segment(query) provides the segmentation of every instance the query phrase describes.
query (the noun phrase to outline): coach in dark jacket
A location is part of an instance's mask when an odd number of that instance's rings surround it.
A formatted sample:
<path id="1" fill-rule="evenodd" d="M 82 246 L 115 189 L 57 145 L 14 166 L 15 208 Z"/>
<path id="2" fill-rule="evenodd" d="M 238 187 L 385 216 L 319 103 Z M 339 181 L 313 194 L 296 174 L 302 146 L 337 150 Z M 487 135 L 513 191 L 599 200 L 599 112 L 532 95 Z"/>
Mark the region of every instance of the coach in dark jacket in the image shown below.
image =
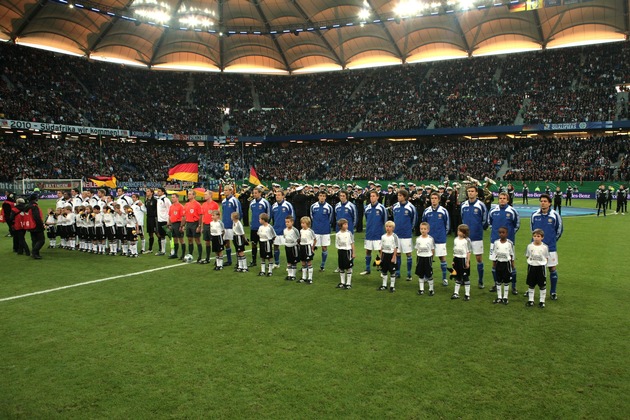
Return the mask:
<path id="1" fill-rule="evenodd" d="M 24 212 L 31 212 L 35 225 L 34 229 L 30 230 L 32 245 L 31 256 L 35 259 L 41 259 L 40 251 L 45 242 L 45 234 L 44 236 L 45 226 L 43 220 L 41 211 L 38 205 L 38 197 L 36 194 L 32 194 L 29 198 L 29 203 Z"/>

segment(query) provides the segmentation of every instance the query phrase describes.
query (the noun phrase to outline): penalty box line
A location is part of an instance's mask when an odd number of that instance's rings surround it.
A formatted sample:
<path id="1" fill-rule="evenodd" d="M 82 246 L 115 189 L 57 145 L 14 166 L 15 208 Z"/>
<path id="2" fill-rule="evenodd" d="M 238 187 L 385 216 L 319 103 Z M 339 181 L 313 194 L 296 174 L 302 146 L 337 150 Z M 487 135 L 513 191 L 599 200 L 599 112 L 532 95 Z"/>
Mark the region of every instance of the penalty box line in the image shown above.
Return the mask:
<path id="1" fill-rule="evenodd" d="M 131 273 L 114 276 L 100 279 L 68 285 L 55 288 L 38 291 L 20 295 L 3 298 L 0 298 L 0 302 L 15 300 L 54 292 L 68 289 L 83 286 L 114 280 L 122 278 L 131 277 L 154 272 L 187 265 L 189 263 L 181 263 L 162 267 Z M 214 256 L 209 259 L 214 260 Z M 248 250 L 244 252 L 252 252 Z"/>

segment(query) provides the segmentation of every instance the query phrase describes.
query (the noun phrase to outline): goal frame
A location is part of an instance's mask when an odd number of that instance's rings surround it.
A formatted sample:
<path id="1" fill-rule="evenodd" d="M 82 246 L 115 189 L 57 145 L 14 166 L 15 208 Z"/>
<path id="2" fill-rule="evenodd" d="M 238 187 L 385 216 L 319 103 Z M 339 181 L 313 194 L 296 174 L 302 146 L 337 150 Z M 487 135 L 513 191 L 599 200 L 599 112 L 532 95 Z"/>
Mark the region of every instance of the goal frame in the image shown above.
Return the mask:
<path id="1" fill-rule="evenodd" d="M 40 188 L 40 190 L 49 191 L 67 190 L 69 191 L 74 188 L 78 188 L 82 192 L 84 184 L 82 179 L 33 179 L 27 178 L 18 181 L 22 191 L 22 195 L 32 191 L 36 188 Z"/>

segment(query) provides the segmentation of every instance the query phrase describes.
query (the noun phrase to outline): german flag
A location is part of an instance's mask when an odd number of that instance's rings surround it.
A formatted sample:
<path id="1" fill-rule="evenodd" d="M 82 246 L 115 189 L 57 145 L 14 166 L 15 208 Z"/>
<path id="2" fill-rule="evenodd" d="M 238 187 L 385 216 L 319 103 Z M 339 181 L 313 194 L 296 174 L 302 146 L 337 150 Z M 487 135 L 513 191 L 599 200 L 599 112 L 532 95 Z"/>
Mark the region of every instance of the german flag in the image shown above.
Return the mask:
<path id="1" fill-rule="evenodd" d="M 174 166 L 170 169 L 169 169 L 167 181 L 176 180 L 194 182 L 198 182 L 199 164 L 197 158 L 188 158 L 182 161 L 181 161 Z"/>
<path id="2" fill-rule="evenodd" d="M 262 185 L 262 184 L 253 166 L 250 169 L 249 181 L 250 183 L 258 186 L 258 185 Z"/>
<path id="3" fill-rule="evenodd" d="M 117 180 L 115 176 L 96 176 L 98 177 L 93 177 L 87 178 L 92 182 L 98 187 L 102 187 L 104 186 L 110 188 L 116 188 L 117 184 Z"/>

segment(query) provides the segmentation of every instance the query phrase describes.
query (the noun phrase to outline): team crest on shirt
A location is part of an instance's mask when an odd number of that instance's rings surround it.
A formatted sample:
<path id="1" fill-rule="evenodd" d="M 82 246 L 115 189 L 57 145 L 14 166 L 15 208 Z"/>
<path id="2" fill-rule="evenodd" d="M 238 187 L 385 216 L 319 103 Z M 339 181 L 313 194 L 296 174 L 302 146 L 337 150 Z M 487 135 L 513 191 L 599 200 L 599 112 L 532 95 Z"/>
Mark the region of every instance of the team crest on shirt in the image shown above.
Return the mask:
<path id="1" fill-rule="evenodd" d="M 404 211 L 405 216 L 409 215 L 409 211 L 407 210 Z"/>
<path id="2" fill-rule="evenodd" d="M 553 219 L 552 218 L 548 218 L 548 223 L 553 223 Z"/>
<path id="3" fill-rule="evenodd" d="M 377 215 L 381 215 L 381 211 L 377 209 L 376 212 Z"/>
<path id="4" fill-rule="evenodd" d="M 476 215 L 479 211 L 479 209 L 475 208 L 474 211 L 474 212 Z"/>
<path id="5" fill-rule="evenodd" d="M 442 218 L 442 214 L 438 214 L 438 218 L 441 219 Z"/>
<path id="6" fill-rule="evenodd" d="M 511 218 L 511 214 L 506 214 L 506 218 L 509 219 Z"/>

